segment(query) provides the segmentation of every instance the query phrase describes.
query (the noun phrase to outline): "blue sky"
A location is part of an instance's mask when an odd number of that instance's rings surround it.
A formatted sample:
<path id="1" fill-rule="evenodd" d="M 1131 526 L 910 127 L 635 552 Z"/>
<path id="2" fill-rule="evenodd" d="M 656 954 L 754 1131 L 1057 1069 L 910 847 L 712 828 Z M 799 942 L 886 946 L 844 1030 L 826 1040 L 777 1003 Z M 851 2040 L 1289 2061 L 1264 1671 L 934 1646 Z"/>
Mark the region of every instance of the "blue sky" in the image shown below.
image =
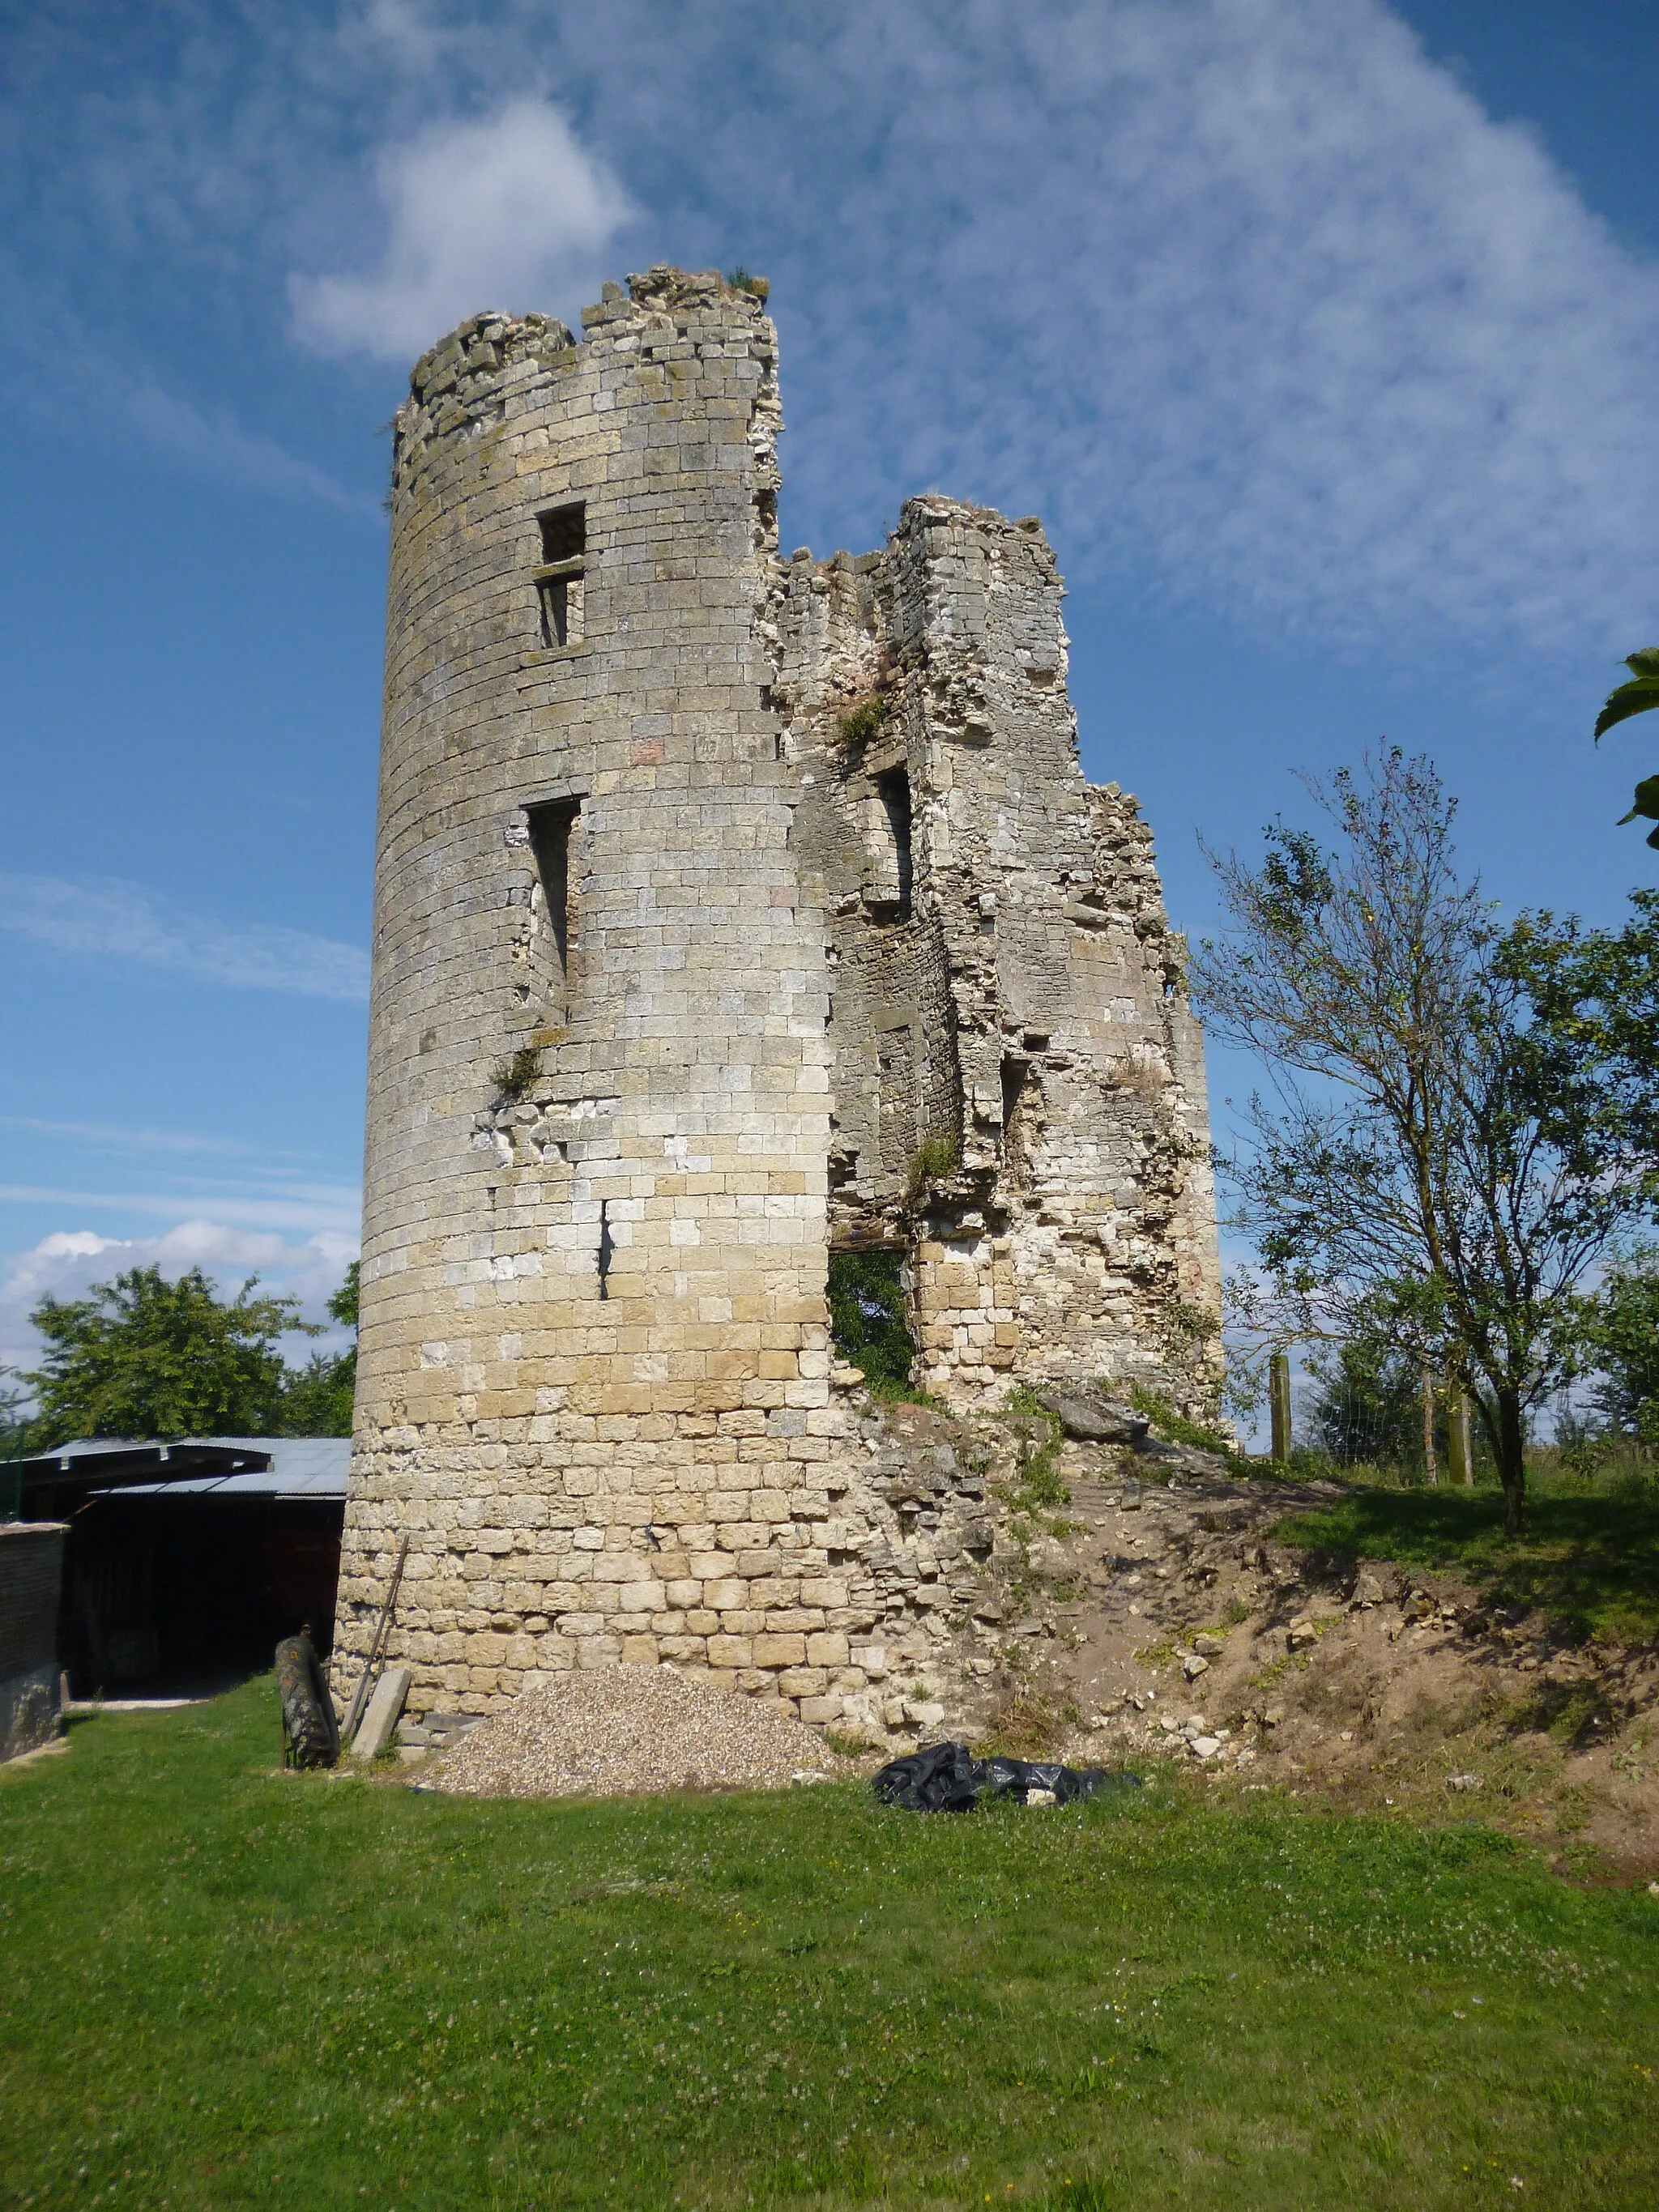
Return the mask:
<path id="1" fill-rule="evenodd" d="M 1201 933 L 1214 907 L 1196 838 L 1245 842 L 1297 795 L 1291 770 L 1329 768 L 1382 735 L 1431 751 L 1464 801 L 1465 849 L 1506 906 L 1547 903 L 1608 921 L 1654 865 L 1636 832 L 1612 826 L 1649 755 L 1638 725 L 1594 755 L 1588 727 L 1626 650 L 1659 637 L 1658 0 L 1025 0 L 1018 9 L 975 0 L 723 0 L 255 5 L 255 0 L 57 0 L 0 10 L 0 301 L 9 368 L 0 587 L 5 778 L 0 816 L 0 1362 L 28 1355 L 27 1308 L 143 1258 L 261 1275 L 319 1310 L 355 1246 L 384 569 L 383 433 L 416 351 L 476 307 L 576 313 L 605 277 L 660 259 L 765 270 L 785 351 L 785 544 L 872 544 L 908 492 L 933 487 L 1046 517 L 1064 568 L 1086 767 L 1141 796 L 1177 921 Z M 1249 1073 L 1216 1064 L 1218 1105 Z"/>

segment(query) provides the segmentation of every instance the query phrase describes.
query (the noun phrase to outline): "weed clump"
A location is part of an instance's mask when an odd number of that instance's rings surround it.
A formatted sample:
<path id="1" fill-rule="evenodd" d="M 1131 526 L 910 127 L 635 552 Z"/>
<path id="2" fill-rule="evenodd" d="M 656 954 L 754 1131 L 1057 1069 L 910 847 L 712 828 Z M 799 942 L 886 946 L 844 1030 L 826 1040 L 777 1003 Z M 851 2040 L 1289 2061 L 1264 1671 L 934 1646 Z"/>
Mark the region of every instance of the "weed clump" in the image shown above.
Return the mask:
<path id="1" fill-rule="evenodd" d="M 769 296 L 769 279 L 752 274 L 740 264 L 726 273 L 726 282 L 732 289 L 745 292 L 763 304 Z"/>
<path id="2" fill-rule="evenodd" d="M 957 1139 L 952 1134 L 934 1133 L 925 1138 L 911 1158 L 907 1175 L 904 1201 L 914 1207 L 930 1182 L 955 1174 L 960 1162 L 960 1150 Z"/>
<path id="3" fill-rule="evenodd" d="M 536 1046 L 526 1046 L 519 1048 L 511 1056 L 500 1061 L 490 1070 L 489 1079 L 495 1090 L 498 1107 L 522 1103 L 541 1073 L 541 1050 Z"/>
<path id="4" fill-rule="evenodd" d="M 878 696 L 872 696 L 857 702 L 838 719 L 837 732 L 842 744 L 851 746 L 866 744 L 877 737 L 888 721 L 890 711 L 889 702 Z"/>

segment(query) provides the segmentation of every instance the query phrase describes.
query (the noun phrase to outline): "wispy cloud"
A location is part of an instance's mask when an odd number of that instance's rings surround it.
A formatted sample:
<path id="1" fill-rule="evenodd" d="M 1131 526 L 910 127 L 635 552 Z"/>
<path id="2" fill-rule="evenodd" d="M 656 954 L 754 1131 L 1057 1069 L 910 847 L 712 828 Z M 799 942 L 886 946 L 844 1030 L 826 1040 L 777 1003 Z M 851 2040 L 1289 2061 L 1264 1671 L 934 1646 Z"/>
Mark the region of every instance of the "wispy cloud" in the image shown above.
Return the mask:
<path id="1" fill-rule="evenodd" d="M 191 1206 L 205 1205 L 225 1221 L 240 1227 L 279 1230 L 321 1231 L 356 1235 L 361 1219 L 361 1194 L 347 1187 L 301 1187 L 266 1195 L 215 1192 L 210 1194 L 158 1191 L 114 1192 L 82 1190 L 20 1183 L 0 1185 L 0 1202 L 96 1210 L 106 1217 L 133 1214 L 176 1219 Z"/>
<path id="2" fill-rule="evenodd" d="M 609 167 L 582 147 L 562 114 L 536 98 L 514 100 L 485 119 L 446 119 L 378 154 L 374 172 L 387 232 L 381 263 L 369 276 L 291 276 L 289 283 L 296 331 L 305 342 L 327 353 L 361 351 L 404 364 L 471 311 L 558 306 L 573 314 L 603 273 L 602 256 L 635 210 Z"/>
<path id="3" fill-rule="evenodd" d="M 332 1000 L 362 1002 L 368 994 L 368 956 L 362 949 L 298 931 L 278 927 L 238 928 L 211 918 L 166 910 L 143 886 L 115 879 L 80 882 L 40 875 L 0 872 L 0 927 L 60 956 L 143 965 L 222 987 L 266 989 Z"/>
<path id="4" fill-rule="evenodd" d="M 188 1155 L 268 1160 L 298 1159 L 302 1154 L 272 1152 L 265 1146 L 200 1132 L 176 1131 L 52 1119 L 46 1116 L 0 1115 L 0 1127 L 96 1152 L 137 1155 Z"/>

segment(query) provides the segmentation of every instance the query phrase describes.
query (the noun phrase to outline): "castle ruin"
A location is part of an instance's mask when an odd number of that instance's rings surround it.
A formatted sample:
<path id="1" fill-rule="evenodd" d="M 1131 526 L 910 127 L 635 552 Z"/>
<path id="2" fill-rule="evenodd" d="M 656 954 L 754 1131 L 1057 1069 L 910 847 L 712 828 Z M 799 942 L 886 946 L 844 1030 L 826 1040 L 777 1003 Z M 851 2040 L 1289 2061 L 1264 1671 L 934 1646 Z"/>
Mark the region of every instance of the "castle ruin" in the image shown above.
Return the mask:
<path id="1" fill-rule="evenodd" d="M 411 1710 L 486 1711 L 572 1667 L 667 1661 L 787 1704 L 808 1721 L 880 1724 L 882 1675 L 949 1633 L 950 1549 L 896 1516 L 868 1480 L 857 1384 L 829 1342 L 825 1275 L 831 1250 L 869 1247 L 901 1254 L 920 1384 L 946 1406 L 996 1403 L 1013 1383 L 1137 1377 L 1192 1402 L 1212 1383 L 1218 1283 L 1202 1057 L 1144 824 L 1131 798 L 1083 781 L 1066 684 L 1060 578 L 1041 526 L 930 494 L 910 501 L 885 549 L 860 557 L 779 556 L 777 338 L 755 289 L 658 267 L 585 312 L 580 340 L 548 317 L 476 316 L 422 359 L 395 422 L 356 1426 L 340 1589 L 335 1680 L 355 1680 L 403 1537 L 410 1539 L 392 1649 L 414 1669 Z"/>

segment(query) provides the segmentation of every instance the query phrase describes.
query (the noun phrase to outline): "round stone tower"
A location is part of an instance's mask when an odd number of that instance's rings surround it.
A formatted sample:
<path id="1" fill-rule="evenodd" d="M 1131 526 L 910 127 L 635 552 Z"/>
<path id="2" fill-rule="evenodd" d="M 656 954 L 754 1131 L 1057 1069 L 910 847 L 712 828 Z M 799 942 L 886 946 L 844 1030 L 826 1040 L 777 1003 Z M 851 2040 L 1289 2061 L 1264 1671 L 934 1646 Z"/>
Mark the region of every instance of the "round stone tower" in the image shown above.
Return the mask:
<path id="1" fill-rule="evenodd" d="M 782 748 L 758 633 L 775 556 L 776 337 L 758 296 L 719 278 L 658 269 L 586 313 L 582 343 L 548 318 L 476 317 L 421 360 L 394 427 L 390 591 L 376 881 L 357 1429 L 342 1566 L 336 1679 L 350 1689 L 402 1539 L 409 1539 L 396 1646 L 414 1667 L 413 1710 L 480 1709 L 570 1665 L 678 1657 L 793 1699 L 823 1691 L 848 1657 L 823 1539 L 830 1430 L 824 1293 L 829 1110 L 822 917 L 799 911 Z"/>

